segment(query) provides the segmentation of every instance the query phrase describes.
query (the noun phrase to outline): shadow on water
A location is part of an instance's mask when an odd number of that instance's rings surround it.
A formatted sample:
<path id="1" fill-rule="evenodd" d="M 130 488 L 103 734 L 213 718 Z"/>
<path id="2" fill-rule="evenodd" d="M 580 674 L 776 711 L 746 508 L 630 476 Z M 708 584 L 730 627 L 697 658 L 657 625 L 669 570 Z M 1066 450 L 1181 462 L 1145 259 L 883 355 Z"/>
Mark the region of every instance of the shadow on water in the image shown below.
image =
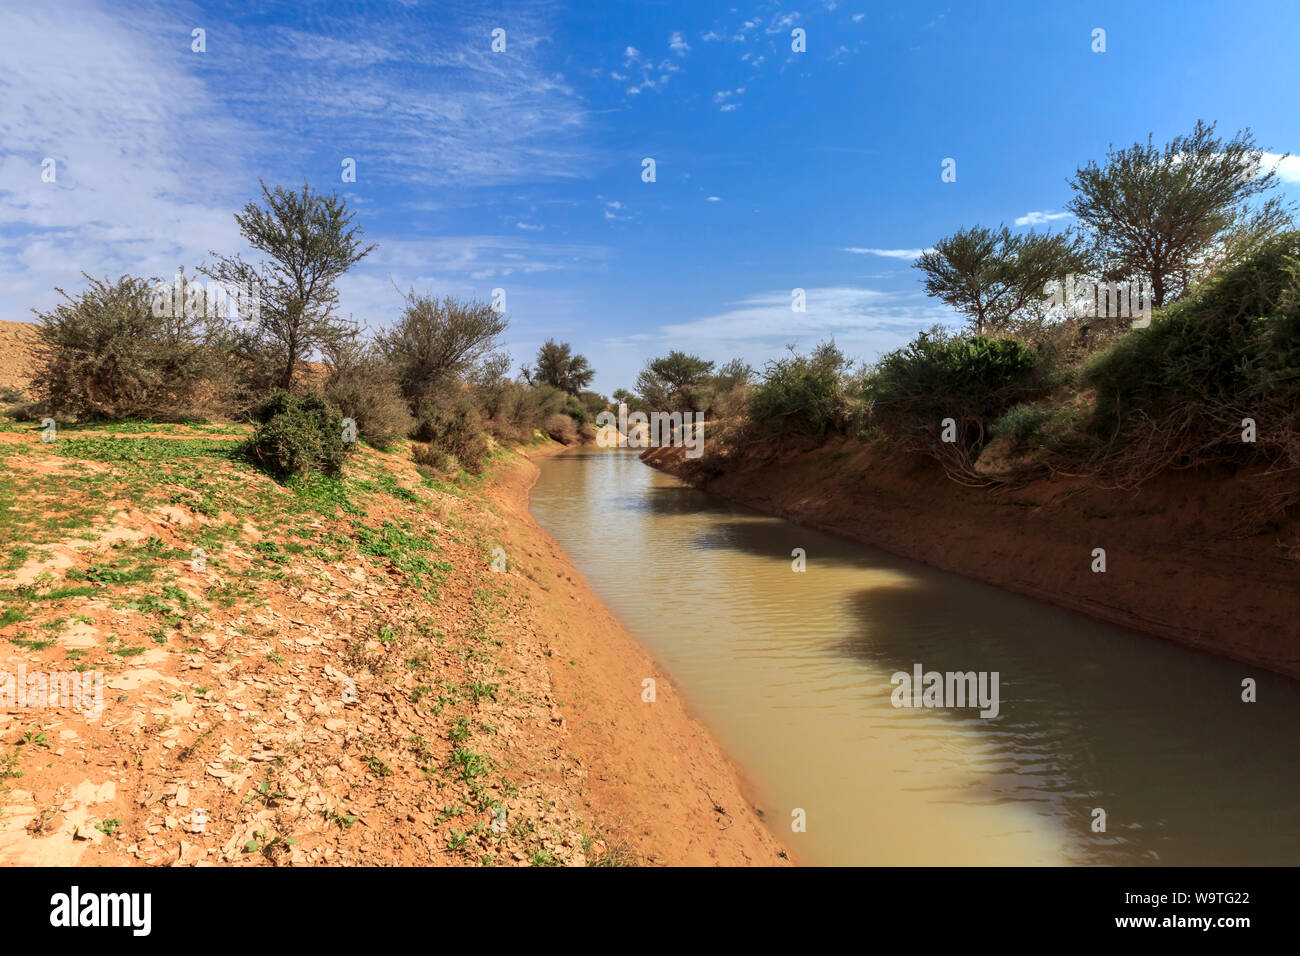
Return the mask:
<path id="1" fill-rule="evenodd" d="M 715 499 L 617 453 L 597 452 L 554 459 L 537 490 L 535 511 L 609 602 L 661 659 L 770 795 L 804 801 L 828 816 L 898 792 L 912 802 L 894 806 L 889 828 L 917 835 L 951 823 L 972 807 L 1016 807 L 1017 819 L 1044 821 L 1038 859 L 1096 863 L 1275 864 L 1300 862 L 1300 766 L 1293 734 L 1300 721 L 1300 684 L 1108 625 Z M 920 663 L 925 671 L 998 671 L 1000 715 L 986 721 L 973 709 L 896 709 L 890 706 L 890 675 Z M 837 817 L 837 834 L 816 847 L 821 860 L 839 862 L 881 859 L 879 825 Z M 1006 834 L 970 832 L 974 853 L 998 853 Z M 1259 703 L 1241 702 L 1242 678 L 1257 680 Z M 1107 811 L 1107 833 L 1091 833 L 1092 810 Z M 794 574 L 791 551 L 805 550 L 807 571 Z M 644 587 L 646 581 L 669 581 L 671 590 Z M 940 845 L 926 859 L 946 858 Z"/>
<path id="2" fill-rule="evenodd" d="M 789 563 L 793 548 L 806 548 L 812 575 L 824 569 L 876 570 L 906 566 L 909 580 L 883 582 L 855 592 L 848 603 L 855 625 L 831 643 L 835 652 L 870 663 L 872 671 L 911 673 L 918 662 L 925 671 L 999 673 L 1000 716 L 983 720 L 976 710 L 944 709 L 933 713 L 979 736 L 990 750 L 988 799 L 1005 797 L 1005 771 L 1017 774 L 1016 799 L 1032 800 L 1071 827 L 1090 820 L 1093 807 L 1107 809 L 1110 840 L 1099 840 L 1096 861 L 1196 863 L 1208 842 L 1216 844 L 1215 858 L 1241 863 L 1281 863 L 1300 859 L 1300 809 L 1288 807 L 1288 794 L 1300 793 L 1293 722 L 1300 707 L 1300 694 L 1293 682 L 1205 654 L 1188 651 L 1115 627 L 764 516 L 734 518 L 737 509 L 713 505 L 711 513 L 728 512 L 734 517 L 714 522 L 691 538 L 692 547 L 735 551 L 773 562 Z M 1274 819 L 1276 837 L 1266 845 L 1241 846 L 1224 819 L 1228 815 Z M 1241 700 L 1242 678 L 1255 678 L 1260 700 L 1250 705 Z M 894 685 L 881 682 L 877 692 L 889 695 Z"/>

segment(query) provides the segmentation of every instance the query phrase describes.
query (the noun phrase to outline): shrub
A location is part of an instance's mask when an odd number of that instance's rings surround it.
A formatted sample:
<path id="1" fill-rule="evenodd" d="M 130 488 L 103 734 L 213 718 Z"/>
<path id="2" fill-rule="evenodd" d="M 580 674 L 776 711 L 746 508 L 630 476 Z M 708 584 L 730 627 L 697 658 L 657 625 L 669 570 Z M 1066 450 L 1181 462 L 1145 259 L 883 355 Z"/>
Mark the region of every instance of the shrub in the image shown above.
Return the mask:
<path id="1" fill-rule="evenodd" d="M 546 420 L 544 431 L 553 439 L 567 445 L 576 444 L 579 440 L 578 426 L 572 417 L 561 413 L 550 415 Z"/>
<path id="2" fill-rule="evenodd" d="M 415 424 L 407 402 L 396 382 L 381 364 L 364 362 L 334 370 L 325 389 L 325 399 L 337 406 L 344 417 L 354 419 L 360 436 L 376 449 L 387 449 L 398 439 L 410 432 Z"/>
<path id="3" fill-rule="evenodd" d="M 1097 466 L 1132 484 L 1164 468 L 1193 466 L 1217 460 L 1261 458 L 1300 467 L 1300 231 L 1269 238 L 1154 317 L 1149 328 L 1133 330 L 1113 348 L 1095 357 L 1083 370 L 1082 381 L 1095 389 L 1099 400 L 1090 426 L 1100 443 Z M 1255 443 L 1240 440 L 1243 418 L 1254 418 L 1260 426 Z"/>
<path id="4" fill-rule="evenodd" d="M 760 382 L 748 396 L 748 405 L 753 423 L 794 429 L 819 437 L 824 436 L 828 430 L 843 431 L 852 417 L 853 404 L 845 388 L 845 378 L 852 364 L 832 342 L 821 343 L 808 357 L 795 354 L 768 363 Z"/>
<path id="5" fill-rule="evenodd" d="M 192 417 L 216 398 L 204 383 L 213 378 L 224 357 L 209 339 L 214 330 L 202 313 L 171 315 L 172 309 L 159 309 L 166 314 L 156 315 L 153 307 L 155 282 L 124 275 L 113 284 L 86 276 L 90 284 L 78 297 L 59 291 L 66 301 L 46 313 L 38 312 L 36 352 L 37 367 L 31 388 L 52 412 L 87 418 L 143 417 L 169 419 Z"/>
<path id="6" fill-rule="evenodd" d="M 487 303 L 416 295 L 412 290 L 407 296 L 403 312 L 393 327 L 378 336 L 374 344 L 393 370 L 402 391 L 412 408 L 418 409 L 422 403 L 434 401 L 472 370 L 476 364 L 490 358 L 496 346 L 496 338 L 508 327 L 508 320 Z"/>
<path id="7" fill-rule="evenodd" d="M 482 472 L 483 460 L 489 453 L 489 443 L 484 429 L 481 415 L 468 390 L 461 387 L 453 387 L 443 391 L 437 399 L 422 402 L 412 437 L 448 455 L 454 456 L 467 471 L 476 474 Z"/>
<path id="8" fill-rule="evenodd" d="M 422 444 L 417 444 L 412 447 L 412 458 L 418 466 L 432 469 L 441 472 L 449 471 L 456 466 L 456 459 L 434 446 Z"/>
<path id="9" fill-rule="evenodd" d="M 912 437 L 928 447 L 939 434 L 942 419 L 955 419 L 958 434 L 956 443 L 969 451 L 982 444 L 989 422 L 1033 392 L 1037 367 L 1035 355 L 1022 344 L 1010 339 L 993 339 L 985 336 L 949 337 L 938 330 L 920 334 L 906 347 L 884 355 L 862 383 L 863 395 L 872 405 L 872 415 L 892 437 Z"/>
<path id="10" fill-rule="evenodd" d="M 259 425 L 250 442 L 251 456 L 266 470 L 277 477 L 305 476 L 313 472 L 328 475 L 340 474 L 346 455 L 353 449 L 353 443 L 344 441 L 342 416 L 338 409 L 316 394 L 309 394 L 299 397 L 281 392 L 274 395 L 258 410 L 257 418 Z"/>
<path id="11" fill-rule="evenodd" d="M 1045 427 L 1053 420 L 1054 410 L 1051 406 L 1043 405 L 1019 404 L 1011 408 L 989 426 L 989 437 L 1009 436 L 1014 450 L 1022 449 L 1041 436 Z"/>
<path id="12" fill-rule="evenodd" d="M 51 415 L 51 410 L 45 402 L 20 402 L 4 409 L 4 416 L 18 422 L 38 422 Z"/>
<path id="13" fill-rule="evenodd" d="M 1180 402 L 1244 402 L 1281 382 L 1295 382 L 1300 370 L 1300 232 L 1289 232 L 1263 243 L 1252 255 L 1220 272 L 1158 315 L 1147 329 L 1135 329 L 1113 348 L 1095 358 L 1084 370 L 1083 381 L 1098 390 L 1100 412 L 1111 419 L 1134 409 L 1158 415 Z"/>

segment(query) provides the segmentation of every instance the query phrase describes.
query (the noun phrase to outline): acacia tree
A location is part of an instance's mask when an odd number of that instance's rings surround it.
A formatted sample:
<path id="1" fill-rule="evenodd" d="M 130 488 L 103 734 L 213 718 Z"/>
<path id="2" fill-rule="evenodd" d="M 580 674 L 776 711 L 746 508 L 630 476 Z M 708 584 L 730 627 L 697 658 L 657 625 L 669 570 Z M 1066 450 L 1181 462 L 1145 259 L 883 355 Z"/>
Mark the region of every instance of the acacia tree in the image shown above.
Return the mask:
<path id="1" fill-rule="evenodd" d="M 650 407 L 661 409 L 680 409 L 684 411 L 701 411 L 707 408 L 712 397 L 712 375 L 715 363 L 674 349 L 668 355 L 650 361 L 639 375 L 636 383 L 637 391 Z"/>
<path id="2" fill-rule="evenodd" d="M 981 227 L 963 229 L 935 243 L 934 248 L 923 253 L 914 265 L 925 274 L 925 292 L 969 316 L 977 334 L 1003 329 L 1017 313 L 1043 300 L 1047 283 L 1066 274 L 1087 271 L 1088 259 L 1081 238 L 1071 233 L 1014 235 L 1004 224 L 997 230 Z"/>
<path id="3" fill-rule="evenodd" d="M 520 369 L 529 383 L 549 385 L 577 397 L 594 379 L 595 373 L 586 357 L 580 354 L 574 354 L 569 343 L 558 343 L 553 339 L 549 339 L 539 348 L 534 369 Z"/>
<path id="4" fill-rule="evenodd" d="M 240 351 L 258 367 L 263 367 L 270 386 L 288 390 L 298 365 L 316 351 L 330 347 L 354 331 L 354 324 L 335 315 L 338 301 L 336 281 L 377 246 L 362 244 L 362 230 L 353 224 L 354 215 L 340 196 L 315 193 L 306 183 L 301 191 L 271 190 L 261 182 L 263 204 L 251 201 L 235 216 L 242 238 L 267 258 L 258 266 L 238 256 L 223 256 L 213 252 L 216 262 L 199 270 L 221 283 L 254 290 L 259 299 L 259 311 L 253 326 L 242 331 Z"/>
<path id="5" fill-rule="evenodd" d="M 1199 121 L 1190 136 L 1178 136 L 1161 150 L 1149 140 L 1121 150 L 1109 149 L 1104 165 L 1093 162 L 1079 168 L 1070 183 L 1077 193 L 1067 208 L 1090 230 L 1108 279 L 1146 278 L 1151 284 L 1153 306 L 1158 308 L 1178 297 L 1215 260 L 1231 254 L 1231 250 L 1289 227 L 1291 212 L 1276 196 L 1258 205 L 1252 201 L 1276 185 L 1276 168 L 1263 169 L 1264 152 L 1246 129 L 1226 140 L 1215 135 L 1215 127 Z"/>

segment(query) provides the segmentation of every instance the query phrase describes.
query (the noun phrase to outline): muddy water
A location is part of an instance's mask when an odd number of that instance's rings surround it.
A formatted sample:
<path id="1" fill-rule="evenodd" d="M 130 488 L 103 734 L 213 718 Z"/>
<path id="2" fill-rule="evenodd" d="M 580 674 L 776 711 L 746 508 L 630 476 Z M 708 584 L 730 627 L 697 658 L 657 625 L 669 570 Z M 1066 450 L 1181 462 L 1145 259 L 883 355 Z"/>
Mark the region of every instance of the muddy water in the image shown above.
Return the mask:
<path id="1" fill-rule="evenodd" d="M 652 651 L 729 754 L 741 765 L 768 824 L 807 864 L 1300 864 L 1300 684 L 1115 628 L 784 521 L 727 505 L 641 463 L 632 452 L 573 452 L 543 462 L 531 509 L 609 606 Z M 1000 714 L 987 720 L 971 709 L 895 708 L 891 675 L 920 663 L 926 671 L 998 671 Z M 1259 703 L 1241 703 L 1241 681 L 1257 678 Z M 791 552 L 805 550 L 807 571 L 793 572 Z M 1092 831 L 1096 808 L 1106 811 L 1106 832 Z M 791 830 L 796 809 L 806 816 L 806 833 Z M 628 705 L 650 706 L 631 688 Z"/>

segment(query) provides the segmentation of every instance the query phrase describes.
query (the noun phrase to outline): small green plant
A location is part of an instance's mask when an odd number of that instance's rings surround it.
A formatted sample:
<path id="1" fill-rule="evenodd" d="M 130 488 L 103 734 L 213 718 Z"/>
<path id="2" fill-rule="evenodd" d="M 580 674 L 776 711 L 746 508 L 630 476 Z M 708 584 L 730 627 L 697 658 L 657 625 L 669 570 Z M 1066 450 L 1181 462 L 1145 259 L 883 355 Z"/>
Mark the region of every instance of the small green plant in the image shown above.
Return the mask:
<path id="1" fill-rule="evenodd" d="M 245 844 L 244 853 L 248 854 L 260 852 L 269 859 L 274 860 L 273 851 L 277 848 L 284 850 L 298 844 L 294 837 L 283 837 L 278 834 L 272 838 L 266 830 L 254 831 L 253 838 Z"/>
<path id="2" fill-rule="evenodd" d="M 468 782 L 475 778 L 485 776 L 490 773 L 491 765 L 489 758 L 485 755 L 476 753 L 466 748 L 457 748 L 452 754 L 452 765 L 457 768 L 462 779 Z"/>
<path id="3" fill-rule="evenodd" d="M 260 781 L 250 793 L 242 801 L 246 803 L 256 800 L 260 801 L 264 806 L 270 807 L 274 805 L 280 800 L 285 798 L 289 795 L 281 790 L 274 788 L 269 778 Z"/>
<path id="4" fill-rule="evenodd" d="M 335 808 L 327 808 L 323 811 L 323 815 L 326 820 L 344 830 L 349 829 L 357 822 L 358 817 L 339 810 Z"/>
<path id="5" fill-rule="evenodd" d="M 298 398 L 282 391 L 269 399 L 258 412 L 259 425 L 250 442 L 250 456 L 273 476 L 284 479 L 294 476 L 304 477 L 313 474 L 336 476 L 341 472 L 345 460 L 356 442 L 345 441 L 342 414 L 318 396 L 310 394 Z"/>

